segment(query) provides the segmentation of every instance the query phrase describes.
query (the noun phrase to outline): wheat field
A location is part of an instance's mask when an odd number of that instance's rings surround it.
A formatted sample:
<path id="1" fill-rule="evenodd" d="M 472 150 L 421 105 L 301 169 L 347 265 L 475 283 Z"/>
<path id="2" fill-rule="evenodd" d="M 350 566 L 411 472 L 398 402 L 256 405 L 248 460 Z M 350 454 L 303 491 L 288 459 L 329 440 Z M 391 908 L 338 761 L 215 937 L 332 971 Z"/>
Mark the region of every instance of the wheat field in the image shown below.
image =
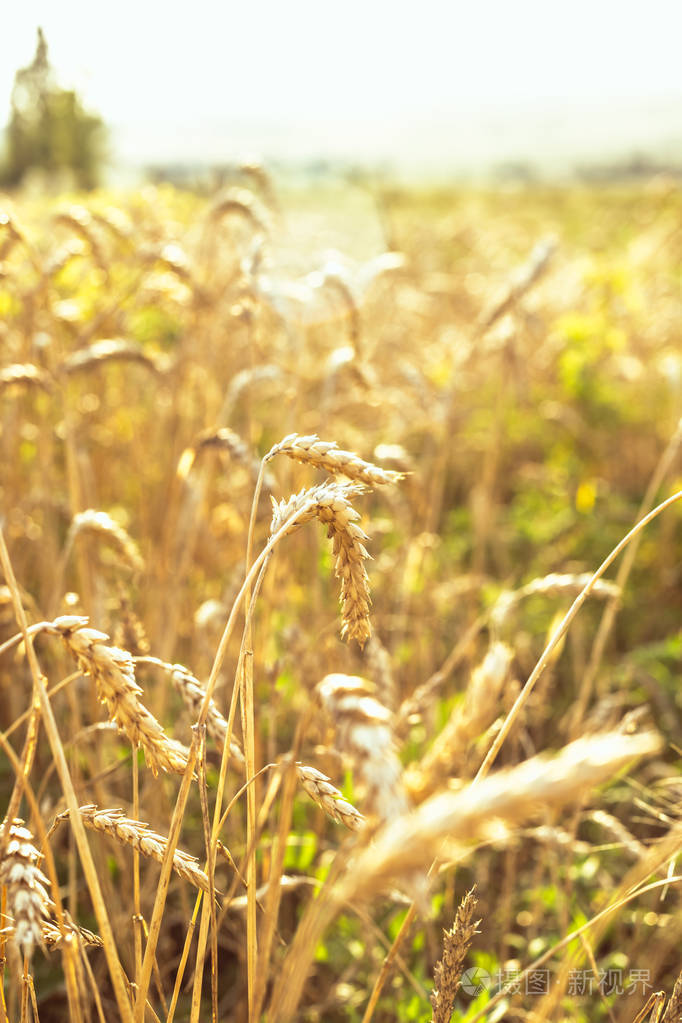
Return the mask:
<path id="1" fill-rule="evenodd" d="M 0 196 L 0 755 L 3 815 L 0 837 L 2 1021 L 429 1021 L 666 1021 L 682 1020 L 679 797 L 681 608 L 682 198 L 678 182 L 657 179 L 646 186 L 412 189 L 375 185 L 369 212 L 347 216 L 347 248 L 325 253 L 310 248 L 324 214 L 306 192 L 281 192 L 263 167 L 247 166 L 230 186 L 209 197 L 163 186 L 54 199 Z"/>

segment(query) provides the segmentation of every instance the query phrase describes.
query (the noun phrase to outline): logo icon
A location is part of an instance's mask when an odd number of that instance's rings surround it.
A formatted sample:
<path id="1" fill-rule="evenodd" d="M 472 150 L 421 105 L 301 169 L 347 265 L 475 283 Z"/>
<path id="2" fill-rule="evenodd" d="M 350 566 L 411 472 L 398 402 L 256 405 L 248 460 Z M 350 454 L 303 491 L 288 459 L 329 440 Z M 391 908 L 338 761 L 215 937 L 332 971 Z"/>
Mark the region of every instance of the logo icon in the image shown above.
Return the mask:
<path id="1" fill-rule="evenodd" d="M 489 989 L 491 978 L 490 973 L 485 969 L 478 967 L 466 969 L 462 974 L 461 985 L 463 991 L 473 997 L 477 996 L 483 991 Z"/>

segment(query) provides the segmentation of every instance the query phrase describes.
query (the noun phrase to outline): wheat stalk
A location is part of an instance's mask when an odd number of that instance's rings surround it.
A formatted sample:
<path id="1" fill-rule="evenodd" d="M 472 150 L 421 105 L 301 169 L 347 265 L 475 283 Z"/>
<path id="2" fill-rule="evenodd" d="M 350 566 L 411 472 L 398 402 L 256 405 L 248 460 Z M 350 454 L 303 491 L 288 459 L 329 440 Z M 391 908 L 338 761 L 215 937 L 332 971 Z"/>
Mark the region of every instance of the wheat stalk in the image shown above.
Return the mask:
<path id="1" fill-rule="evenodd" d="M 7 889 L 7 906 L 14 923 L 12 934 L 13 941 L 23 956 L 30 960 L 36 945 L 43 947 L 43 922 L 48 918 L 51 901 L 49 893 L 50 882 L 37 865 L 43 859 L 33 843 L 33 835 L 22 820 L 17 818 L 10 824 L 6 850 L 0 865 L 0 883 Z M 2 828 L 3 833 L 8 826 L 6 822 Z"/>
<path id="2" fill-rule="evenodd" d="M 285 454 L 290 458 L 300 462 L 310 464 L 333 475 L 342 474 L 353 480 L 372 486 L 386 485 L 397 482 L 404 478 L 404 473 L 392 470 L 386 470 L 363 460 L 354 453 L 340 449 L 336 443 L 323 441 L 315 435 L 304 436 L 294 433 L 286 437 L 272 448 L 264 458 L 267 462 L 278 454 Z"/>
<path id="3" fill-rule="evenodd" d="M 80 616 L 61 616 L 50 623 L 49 630 L 61 635 L 69 651 L 76 660 L 80 670 L 94 680 L 99 700 L 106 704 L 110 717 L 127 736 L 135 747 L 142 747 L 147 762 L 156 776 L 159 770 L 183 774 L 187 765 L 188 753 L 186 748 L 166 735 L 161 725 L 138 698 L 142 691 L 135 678 L 134 661 L 129 653 L 107 643 L 109 638 L 107 634 L 88 627 L 88 619 Z"/>
<path id="4" fill-rule="evenodd" d="M 130 846 L 146 857 L 162 862 L 164 858 L 168 842 L 167 838 L 152 830 L 147 823 L 127 817 L 121 809 L 101 809 L 92 803 L 79 808 L 79 814 L 86 827 L 106 834 L 120 842 Z M 209 878 L 199 865 L 199 861 L 193 856 L 177 848 L 173 855 L 173 868 L 177 874 L 206 893 L 210 892 Z M 55 819 L 64 820 L 70 816 L 70 811 L 65 811 Z"/>
<path id="5" fill-rule="evenodd" d="M 357 524 L 360 516 L 350 503 L 351 498 L 363 492 L 363 485 L 331 482 L 301 492 L 278 504 L 273 499 L 272 536 L 286 526 L 285 535 L 311 519 L 317 518 L 328 527 L 328 536 L 332 539 L 336 578 L 341 579 L 342 636 L 356 639 L 362 648 L 371 634 L 369 611 L 371 603 L 368 577 L 362 562 L 370 556 L 363 544 L 369 538 Z"/>

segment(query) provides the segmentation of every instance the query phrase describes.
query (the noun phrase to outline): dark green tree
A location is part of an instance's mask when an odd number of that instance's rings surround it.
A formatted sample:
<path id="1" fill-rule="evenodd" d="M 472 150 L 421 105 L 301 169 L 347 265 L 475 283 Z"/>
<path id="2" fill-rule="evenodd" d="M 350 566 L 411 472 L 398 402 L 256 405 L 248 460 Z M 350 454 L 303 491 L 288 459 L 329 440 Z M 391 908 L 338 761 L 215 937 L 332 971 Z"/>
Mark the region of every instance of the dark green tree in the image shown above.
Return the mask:
<path id="1" fill-rule="evenodd" d="M 106 134 L 104 124 L 98 116 L 85 110 L 76 92 L 62 88 L 57 83 L 48 59 L 47 46 L 43 33 L 39 27 L 36 52 L 30 65 L 17 71 L 12 92 L 10 118 L 6 131 L 6 157 L 0 171 L 1 182 L 9 187 L 19 185 L 27 171 L 37 168 L 49 173 L 70 172 L 79 188 L 93 188 L 97 183 L 104 156 Z"/>

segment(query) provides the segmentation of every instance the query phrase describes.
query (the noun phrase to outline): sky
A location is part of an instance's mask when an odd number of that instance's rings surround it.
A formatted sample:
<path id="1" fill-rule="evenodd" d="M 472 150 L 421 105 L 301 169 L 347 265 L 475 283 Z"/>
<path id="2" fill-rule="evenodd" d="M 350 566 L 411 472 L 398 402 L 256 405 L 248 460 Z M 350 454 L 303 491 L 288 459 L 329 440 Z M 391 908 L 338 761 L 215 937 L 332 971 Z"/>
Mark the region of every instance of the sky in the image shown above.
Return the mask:
<path id="1" fill-rule="evenodd" d="M 111 125 L 114 153 L 123 161 L 230 159 L 250 155 L 299 158 L 330 157 L 423 162 L 534 158 L 544 150 L 558 157 L 657 146 L 682 147 L 682 0 L 470 0 L 345 0 L 344 4 L 318 0 L 194 0 L 175 5 L 143 0 L 119 0 L 107 4 L 77 0 L 0 0 L 3 45 L 0 54 L 0 123 L 7 118 L 14 71 L 32 59 L 37 25 L 42 25 L 61 84 L 76 87 L 85 102 Z"/>

